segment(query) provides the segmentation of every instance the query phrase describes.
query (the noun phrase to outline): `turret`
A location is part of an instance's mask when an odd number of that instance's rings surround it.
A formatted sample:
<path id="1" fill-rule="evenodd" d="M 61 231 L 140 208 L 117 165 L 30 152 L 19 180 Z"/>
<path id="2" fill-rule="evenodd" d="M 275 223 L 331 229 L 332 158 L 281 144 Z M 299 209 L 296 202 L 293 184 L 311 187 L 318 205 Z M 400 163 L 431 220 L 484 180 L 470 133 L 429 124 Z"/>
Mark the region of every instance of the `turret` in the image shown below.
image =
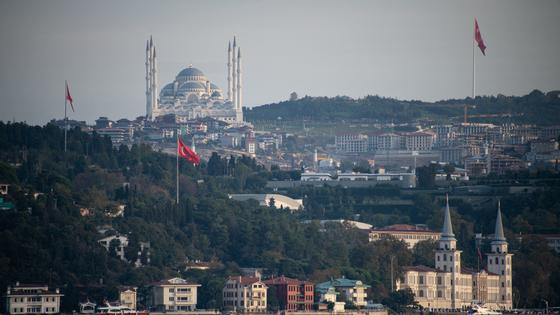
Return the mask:
<path id="1" fill-rule="evenodd" d="M 503 308 L 508 309 L 512 309 L 512 254 L 508 253 L 508 244 L 504 234 L 501 212 L 501 206 L 499 201 L 498 206 L 494 235 L 491 242 L 491 252 L 487 254 L 487 268 L 489 272 L 499 275 L 499 287 L 500 291 L 497 303 Z"/>
<path id="2" fill-rule="evenodd" d="M 145 77 L 146 83 L 146 115 L 147 119 L 151 119 L 151 61 L 150 42 L 151 41 L 147 40 L 146 45 L 146 52 L 145 61 L 146 73 Z"/>
<path id="3" fill-rule="evenodd" d="M 233 104 L 235 109 L 237 108 L 237 60 L 235 52 L 237 47 L 235 35 L 234 38 L 233 42 L 232 63 L 233 66 L 232 71 L 232 96 L 231 100 Z"/>
<path id="4" fill-rule="evenodd" d="M 236 108 L 237 122 L 241 122 L 243 121 L 242 112 L 242 72 L 241 55 L 241 51 L 239 47 L 238 49 L 237 62 L 237 90 L 236 97 L 237 95 L 236 104 Z"/>
<path id="5" fill-rule="evenodd" d="M 227 97 L 230 101 L 232 98 L 232 89 L 233 85 L 232 80 L 232 53 L 231 42 L 232 41 L 228 42 L 228 63 L 227 61 L 228 77 L 227 76 L 228 86 Z"/>

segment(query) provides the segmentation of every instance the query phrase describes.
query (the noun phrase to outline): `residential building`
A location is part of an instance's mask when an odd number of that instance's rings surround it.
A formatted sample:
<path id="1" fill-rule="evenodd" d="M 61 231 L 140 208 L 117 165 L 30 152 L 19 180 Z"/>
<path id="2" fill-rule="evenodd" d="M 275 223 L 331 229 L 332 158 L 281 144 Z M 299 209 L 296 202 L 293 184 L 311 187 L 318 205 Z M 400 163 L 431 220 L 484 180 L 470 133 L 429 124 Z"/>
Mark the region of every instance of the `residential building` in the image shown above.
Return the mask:
<path id="1" fill-rule="evenodd" d="M 58 289 L 49 289 L 47 285 L 25 284 L 17 282 L 14 286 L 8 286 L 6 294 L 6 310 L 8 314 L 53 314 L 60 313 L 60 304 L 62 295 Z"/>
<path id="2" fill-rule="evenodd" d="M 367 303 L 367 294 L 366 290 L 371 286 L 363 284 L 361 280 L 354 280 L 348 279 L 343 276 L 342 278 L 332 279 L 329 281 L 317 284 L 317 291 L 321 297 L 331 299 L 334 295 L 332 294 L 333 290 L 337 292 L 341 300 L 351 303 L 358 307 L 364 307 Z M 327 300 L 331 302 L 336 302 L 331 300 Z"/>
<path id="3" fill-rule="evenodd" d="M 453 232 L 448 201 L 445 210 L 444 223 L 438 246 L 435 252 L 435 268 L 420 266 L 405 267 L 402 279 L 398 279 L 396 284 L 397 290 L 408 288 L 412 290 L 418 303 L 422 306 L 431 310 L 454 310 L 465 309 L 475 303 L 481 303 L 492 309 L 510 310 L 512 306 L 512 255 L 508 251 L 508 245 L 504 236 L 500 207 L 498 209 L 494 235 L 491 242 L 491 252 L 486 254 L 487 258 L 487 265 L 486 270 L 475 271 L 461 266 L 461 251 L 457 249 L 457 242 Z"/>
<path id="4" fill-rule="evenodd" d="M 121 260 L 126 261 L 125 253 L 125 249 L 128 245 L 128 237 L 119 235 L 109 236 L 98 240 L 98 243 L 102 245 L 108 252 L 113 248 L 115 255 L 121 259 Z"/>
<path id="5" fill-rule="evenodd" d="M 137 287 L 120 287 L 119 290 L 119 301 L 121 306 L 125 306 L 131 309 L 132 310 L 136 310 L 137 306 Z"/>
<path id="6" fill-rule="evenodd" d="M 310 282 L 281 276 L 282 277 L 273 277 L 263 282 L 270 288 L 275 288 L 276 296 L 281 310 L 292 311 L 309 311 L 313 309 L 314 299 L 314 284 Z"/>
<path id="7" fill-rule="evenodd" d="M 260 277 L 244 276 L 230 276 L 227 280 L 223 290 L 223 305 L 225 309 L 241 312 L 264 312 L 267 308 L 267 285 L 261 281 Z"/>
<path id="8" fill-rule="evenodd" d="M 430 230 L 424 225 L 417 225 L 398 224 L 394 225 L 371 229 L 369 233 L 369 241 L 371 242 L 390 237 L 399 240 L 404 241 L 411 250 L 419 241 L 433 240 L 435 241 L 440 239 L 440 233 Z"/>
<path id="9" fill-rule="evenodd" d="M 150 301 L 150 309 L 161 312 L 169 312 L 192 311 L 196 310 L 197 300 L 197 291 L 201 284 L 193 283 L 181 278 L 170 278 L 172 279 L 165 280 L 152 284 L 152 287 Z"/>

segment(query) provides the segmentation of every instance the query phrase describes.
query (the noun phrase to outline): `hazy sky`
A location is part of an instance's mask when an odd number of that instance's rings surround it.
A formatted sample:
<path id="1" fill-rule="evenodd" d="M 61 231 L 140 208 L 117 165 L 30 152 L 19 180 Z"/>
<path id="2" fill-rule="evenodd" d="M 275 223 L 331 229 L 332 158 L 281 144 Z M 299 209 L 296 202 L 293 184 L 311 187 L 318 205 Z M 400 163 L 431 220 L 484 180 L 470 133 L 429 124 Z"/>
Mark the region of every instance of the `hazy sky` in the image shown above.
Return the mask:
<path id="1" fill-rule="evenodd" d="M 523 95 L 536 88 L 545 91 L 560 89 L 560 1 L 447 1 L 261 1 L 49 1 L 1 1 L 0 6 L 0 120 L 15 120 L 42 124 L 55 117 L 64 117 L 64 79 L 69 80 L 76 107 L 70 118 L 91 122 L 102 114 L 116 120 L 123 117 L 132 118 L 145 114 L 144 56 L 146 40 L 152 35 L 157 46 L 160 87 L 171 81 L 180 70 L 192 63 L 222 88 L 226 88 L 227 42 L 234 34 L 238 36 L 244 63 L 244 105 L 250 107 L 287 99 L 292 90 L 300 95 L 361 97 L 370 94 L 407 99 L 434 100 L 465 97 L 471 94 L 473 17 L 477 17 L 487 48 L 486 58 L 477 51 L 477 94 Z"/>

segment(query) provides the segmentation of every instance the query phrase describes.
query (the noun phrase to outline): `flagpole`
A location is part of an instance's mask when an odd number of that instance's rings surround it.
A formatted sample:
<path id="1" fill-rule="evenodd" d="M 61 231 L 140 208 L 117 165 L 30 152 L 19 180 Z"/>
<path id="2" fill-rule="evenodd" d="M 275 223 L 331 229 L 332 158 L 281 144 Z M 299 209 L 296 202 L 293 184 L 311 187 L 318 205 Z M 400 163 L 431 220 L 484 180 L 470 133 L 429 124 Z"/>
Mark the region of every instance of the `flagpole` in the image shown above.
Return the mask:
<path id="1" fill-rule="evenodd" d="M 179 149 L 179 143 L 180 129 L 177 129 L 177 138 L 176 145 L 177 143 L 176 154 L 176 204 L 179 204 L 179 153 L 178 155 Z"/>
<path id="2" fill-rule="evenodd" d="M 67 150 L 67 131 L 68 127 L 67 110 L 67 95 L 66 97 L 67 89 L 67 81 L 65 80 L 65 97 L 64 116 L 65 123 L 64 132 L 64 152 L 68 151 Z"/>
<path id="3" fill-rule="evenodd" d="M 475 50 L 474 45 L 476 34 L 476 27 L 477 26 L 473 25 L 473 103 L 476 96 L 476 76 L 475 59 Z M 476 19 L 475 20 L 476 22 Z"/>

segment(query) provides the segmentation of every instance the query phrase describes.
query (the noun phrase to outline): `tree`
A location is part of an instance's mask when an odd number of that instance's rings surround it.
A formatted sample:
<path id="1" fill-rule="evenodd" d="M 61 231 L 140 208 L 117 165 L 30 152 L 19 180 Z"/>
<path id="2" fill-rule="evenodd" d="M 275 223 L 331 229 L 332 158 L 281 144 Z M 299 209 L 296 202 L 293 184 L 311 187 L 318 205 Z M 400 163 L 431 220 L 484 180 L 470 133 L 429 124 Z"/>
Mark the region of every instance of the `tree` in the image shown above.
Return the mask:
<path id="1" fill-rule="evenodd" d="M 274 197 L 271 197 L 268 202 L 268 206 L 272 208 L 276 207 L 275 206 L 275 201 Z"/>
<path id="2" fill-rule="evenodd" d="M 410 288 L 400 290 L 396 291 L 390 293 L 389 297 L 384 300 L 384 303 L 397 312 L 401 312 L 409 306 L 413 306 L 417 305 L 414 294 Z"/>
<path id="3" fill-rule="evenodd" d="M 296 92 L 292 92 L 290 95 L 289 101 L 296 101 L 298 98 L 298 96 Z"/>

